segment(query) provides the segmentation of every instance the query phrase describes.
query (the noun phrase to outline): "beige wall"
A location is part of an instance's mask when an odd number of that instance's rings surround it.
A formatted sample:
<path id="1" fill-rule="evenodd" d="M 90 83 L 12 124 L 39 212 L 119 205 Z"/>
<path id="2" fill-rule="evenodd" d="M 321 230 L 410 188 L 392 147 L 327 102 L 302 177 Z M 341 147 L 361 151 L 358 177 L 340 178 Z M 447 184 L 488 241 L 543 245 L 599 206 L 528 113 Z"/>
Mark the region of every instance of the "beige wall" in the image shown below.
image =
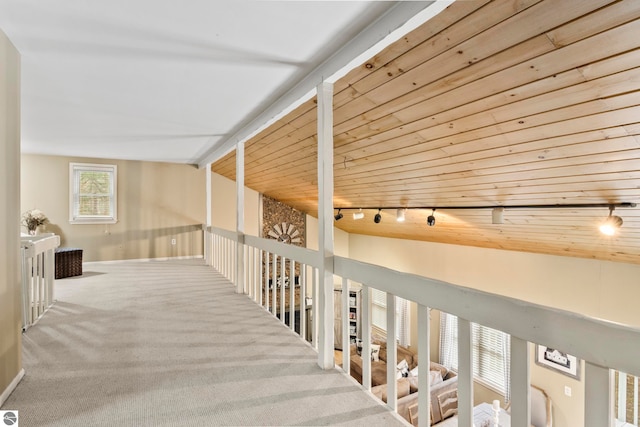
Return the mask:
<path id="1" fill-rule="evenodd" d="M 21 211 L 37 208 L 45 212 L 51 223 L 45 226 L 47 232 L 53 232 L 61 236 L 61 246 L 83 248 L 83 261 L 100 261 L 191 256 L 200 256 L 204 253 L 201 226 L 205 220 L 205 172 L 189 165 L 153 162 L 96 159 L 23 154 L 22 159 L 22 198 Z M 69 224 L 69 166 L 69 162 L 115 164 L 118 168 L 118 222 L 114 224 Z M 176 245 L 171 244 L 172 239 L 176 239 Z"/>
<path id="2" fill-rule="evenodd" d="M 215 173 L 212 173 L 212 226 L 228 230 L 237 230 L 236 202 L 236 182 Z M 245 187 L 244 219 L 245 225 L 245 234 L 259 237 L 261 211 L 260 206 L 260 194 L 253 190 Z"/>
<path id="3" fill-rule="evenodd" d="M 637 285 L 640 274 L 640 266 L 584 259 L 495 250 L 357 235 L 350 235 L 349 255 L 354 259 L 436 279 L 536 303 L 640 327 L 640 312 L 634 307 L 640 296 L 640 289 Z M 533 345 L 531 347 L 531 382 L 545 389 L 554 403 L 554 427 L 577 427 L 583 425 L 584 401 L 584 381 L 578 381 L 534 364 Z M 490 390 L 478 387 L 475 396 L 476 400 L 490 401 L 494 396 Z M 432 346 L 437 344 L 438 329 L 434 320 L 432 330 Z M 564 395 L 564 386 L 572 387 L 572 398 Z M 435 309 L 432 313 L 432 320 L 437 317 Z"/>
<path id="4" fill-rule="evenodd" d="M 0 74 L 0 227 L 0 395 L 8 391 L 8 387 L 17 377 L 21 369 L 21 352 L 20 255 L 20 233 L 19 229 L 20 215 L 20 63 L 20 55 L 2 31 L 0 31 L 0 66 L 3 70 Z"/>

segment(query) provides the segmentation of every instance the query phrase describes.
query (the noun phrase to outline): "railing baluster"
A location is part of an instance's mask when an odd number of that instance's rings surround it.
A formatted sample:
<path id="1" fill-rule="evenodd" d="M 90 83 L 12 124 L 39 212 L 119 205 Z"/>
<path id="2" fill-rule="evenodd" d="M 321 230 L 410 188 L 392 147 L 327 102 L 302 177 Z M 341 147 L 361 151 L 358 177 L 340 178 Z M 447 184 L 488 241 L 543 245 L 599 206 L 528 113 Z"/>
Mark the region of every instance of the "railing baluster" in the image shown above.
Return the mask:
<path id="1" fill-rule="evenodd" d="M 397 411 L 397 392 L 396 369 L 398 363 L 397 358 L 396 317 L 396 296 L 390 293 L 387 293 L 387 305 L 386 309 L 387 319 L 387 344 L 387 364 L 387 406 L 394 411 Z"/>
<path id="2" fill-rule="evenodd" d="M 317 351 L 318 348 L 318 330 L 319 326 L 318 313 L 318 304 L 319 292 L 318 279 L 319 273 L 317 268 L 313 268 L 312 289 L 312 293 L 313 303 L 312 310 L 313 334 L 312 338 L 313 346 Z"/>
<path id="3" fill-rule="evenodd" d="M 613 378 L 608 368 L 604 368 L 586 361 L 585 366 L 585 427 L 598 427 L 611 426 L 613 419 L 613 397 L 611 391 L 613 388 L 612 384 Z"/>
<path id="4" fill-rule="evenodd" d="M 289 288 L 290 293 L 289 298 L 289 315 L 290 329 L 295 332 L 295 270 L 295 260 L 290 259 Z"/>
<path id="5" fill-rule="evenodd" d="M 634 403 L 633 410 L 633 421 L 634 425 L 638 426 L 638 377 L 634 375 L 633 383 L 634 381 L 633 394 L 633 399 Z"/>
<path id="6" fill-rule="evenodd" d="M 510 339 L 510 362 L 511 384 L 511 400 L 512 410 L 511 417 L 513 425 L 528 425 L 531 416 L 530 401 L 530 355 L 528 342 L 512 336 Z"/>
<path id="7" fill-rule="evenodd" d="M 270 308 L 269 299 L 269 281 L 270 273 L 269 275 L 270 257 L 270 252 L 265 251 L 264 256 L 265 254 L 264 267 L 265 272 L 264 275 L 264 292 L 265 296 L 264 303 L 264 307 L 268 312 Z"/>
<path id="8" fill-rule="evenodd" d="M 418 366 L 430 366 L 430 319 L 429 308 L 419 303 L 418 308 Z M 429 372 L 425 369 L 418 369 L 418 389 L 423 392 L 418 394 L 418 413 L 423 415 L 418 417 L 418 427 L 427 427 L 431 425 L 431 417 L 430 404 L 431 388 L 429 378 Z"/>
<path id="9" fill-rule="evenodd" d="M 472 351 L 472 341 L 471 324 L 468 320 L 458 317 L 458 403 L 459 425 L 468 426 L 472 426 L 473 400 L 473 374 Z"/>
<path id="10" fill-rule="evenodd" d="M 300 336 L 305 340 L 307 340 L 307 318 L 306 295 L 306 275 L 307 265 L 303 264 L 300 264 L 300 328 Z"/>
<path id="11" fill-rule="evenodd" d="M 362 318 L 362 349 L 361 353 L 363 366 L 362 367 L 362 385 L 364 389 L 370 391 L 371 389 L 371 307 L 371 288 L 363 284 L 362 287 Z"/>
<path id="12" fill-rule="evenodd" d="M 347 373 L 349 368 L 348 361 L 345 365 L 345 360 L 349 360 L 349 347 L 350 343 L 349 336 L 350 338 L 349 327 L 350 323 L 349 318 L 349 288 L 348 279 L 342 277 L 341 307 L 340 318 L 341 318 L 342 340 L 343 368 Z"/>
<path id="13" fill-rule="evenodd" d="M 275 316 L 277 313 L 277 276 L 278 258 L 277 254 L 273 253 L 272 268 L 272 302 L 271 300 L 272 314 Z"/>
<path id="14" fill-rule="evenodd" d="M 617 416 L 618 420 L 625 422 L 627 421 L 626 412 L 627 385 L 627 374 L 623 372 L 618 372 L 618 411 Z"/>
<path id="15" fill-rule="evenodd" d="M 286 258 L 281 256 L 280 280 L 280 293 L 279 291 L 280 299 L 280 308 L 279 312 L 282 323 L 286 325 L 285 314 L 286 314 L 285 309 L 285 290 L 286 268 Z"/>

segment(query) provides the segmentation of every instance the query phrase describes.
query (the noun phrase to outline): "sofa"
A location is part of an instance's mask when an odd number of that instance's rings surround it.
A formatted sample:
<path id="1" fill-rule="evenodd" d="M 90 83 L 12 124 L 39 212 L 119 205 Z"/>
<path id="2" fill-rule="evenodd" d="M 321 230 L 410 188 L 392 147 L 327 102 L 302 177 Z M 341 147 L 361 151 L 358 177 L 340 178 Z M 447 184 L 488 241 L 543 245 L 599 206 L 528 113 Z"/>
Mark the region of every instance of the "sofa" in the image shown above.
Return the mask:
<path id="1" fill-rule="evenodd" d="M 430 366 L 431 385 L 430 390 L 430 400 L 431 424 L 433 425 L 457 413 L 457 383 L 458 379 L 456 373 L 437 363 L 431 361 Z M 397 380 L 397 412 L 410 423 L 417 426 L 418 377 L 410 374 Z M 371 362 L 371 372 L 372 393 L 385 402 L 387 398 L 386 371 L 387 359 L 386 342 L 374 339 L 373 344 L 380 345 L 378 360 Z M 417 354 L 409 348 L 397 346 L 397 362 L 399 363 L 405 360 L 410 371 L 416 371 L 418 359 Z M 351 345 L 351 353 L 350 374 L 362 384 L 362 358 L 357 352 L 355 345 Z"/>

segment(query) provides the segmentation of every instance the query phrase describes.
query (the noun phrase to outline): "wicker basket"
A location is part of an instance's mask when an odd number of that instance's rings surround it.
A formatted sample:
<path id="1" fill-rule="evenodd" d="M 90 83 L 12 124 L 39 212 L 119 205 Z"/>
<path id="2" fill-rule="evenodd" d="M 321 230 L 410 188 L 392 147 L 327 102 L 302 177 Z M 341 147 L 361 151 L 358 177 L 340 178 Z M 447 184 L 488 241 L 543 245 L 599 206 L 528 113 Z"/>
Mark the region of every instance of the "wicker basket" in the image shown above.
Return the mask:
<path id="1" fill-rule="evenodd" d="M 83 250 L 78 248 L 57 248 L 55 251 L 55 279 L 63 278 L 82 275 L 82 256 Z"/>

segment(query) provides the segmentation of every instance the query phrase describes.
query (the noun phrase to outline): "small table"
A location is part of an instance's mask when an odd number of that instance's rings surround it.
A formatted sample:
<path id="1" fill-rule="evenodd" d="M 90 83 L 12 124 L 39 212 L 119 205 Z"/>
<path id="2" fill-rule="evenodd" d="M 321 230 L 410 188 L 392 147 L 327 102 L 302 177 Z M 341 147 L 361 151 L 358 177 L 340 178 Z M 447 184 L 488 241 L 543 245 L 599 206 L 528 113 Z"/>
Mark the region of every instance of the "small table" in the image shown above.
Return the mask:
<path id="1" fill-rule="evenodd" d="M 485 419 L 492 419 L 493 413 L 492 404 L 484 402 L 473 408 L 473 421 L 476 427 L 480 427 Z M 501 407 L 499 419 L 499 423 L 500 427 L 510 427 L 510 415 Z M 456 415 L 445 420 L 438 424 L 438 427 L 458 427 L 458 416 Z"/>

